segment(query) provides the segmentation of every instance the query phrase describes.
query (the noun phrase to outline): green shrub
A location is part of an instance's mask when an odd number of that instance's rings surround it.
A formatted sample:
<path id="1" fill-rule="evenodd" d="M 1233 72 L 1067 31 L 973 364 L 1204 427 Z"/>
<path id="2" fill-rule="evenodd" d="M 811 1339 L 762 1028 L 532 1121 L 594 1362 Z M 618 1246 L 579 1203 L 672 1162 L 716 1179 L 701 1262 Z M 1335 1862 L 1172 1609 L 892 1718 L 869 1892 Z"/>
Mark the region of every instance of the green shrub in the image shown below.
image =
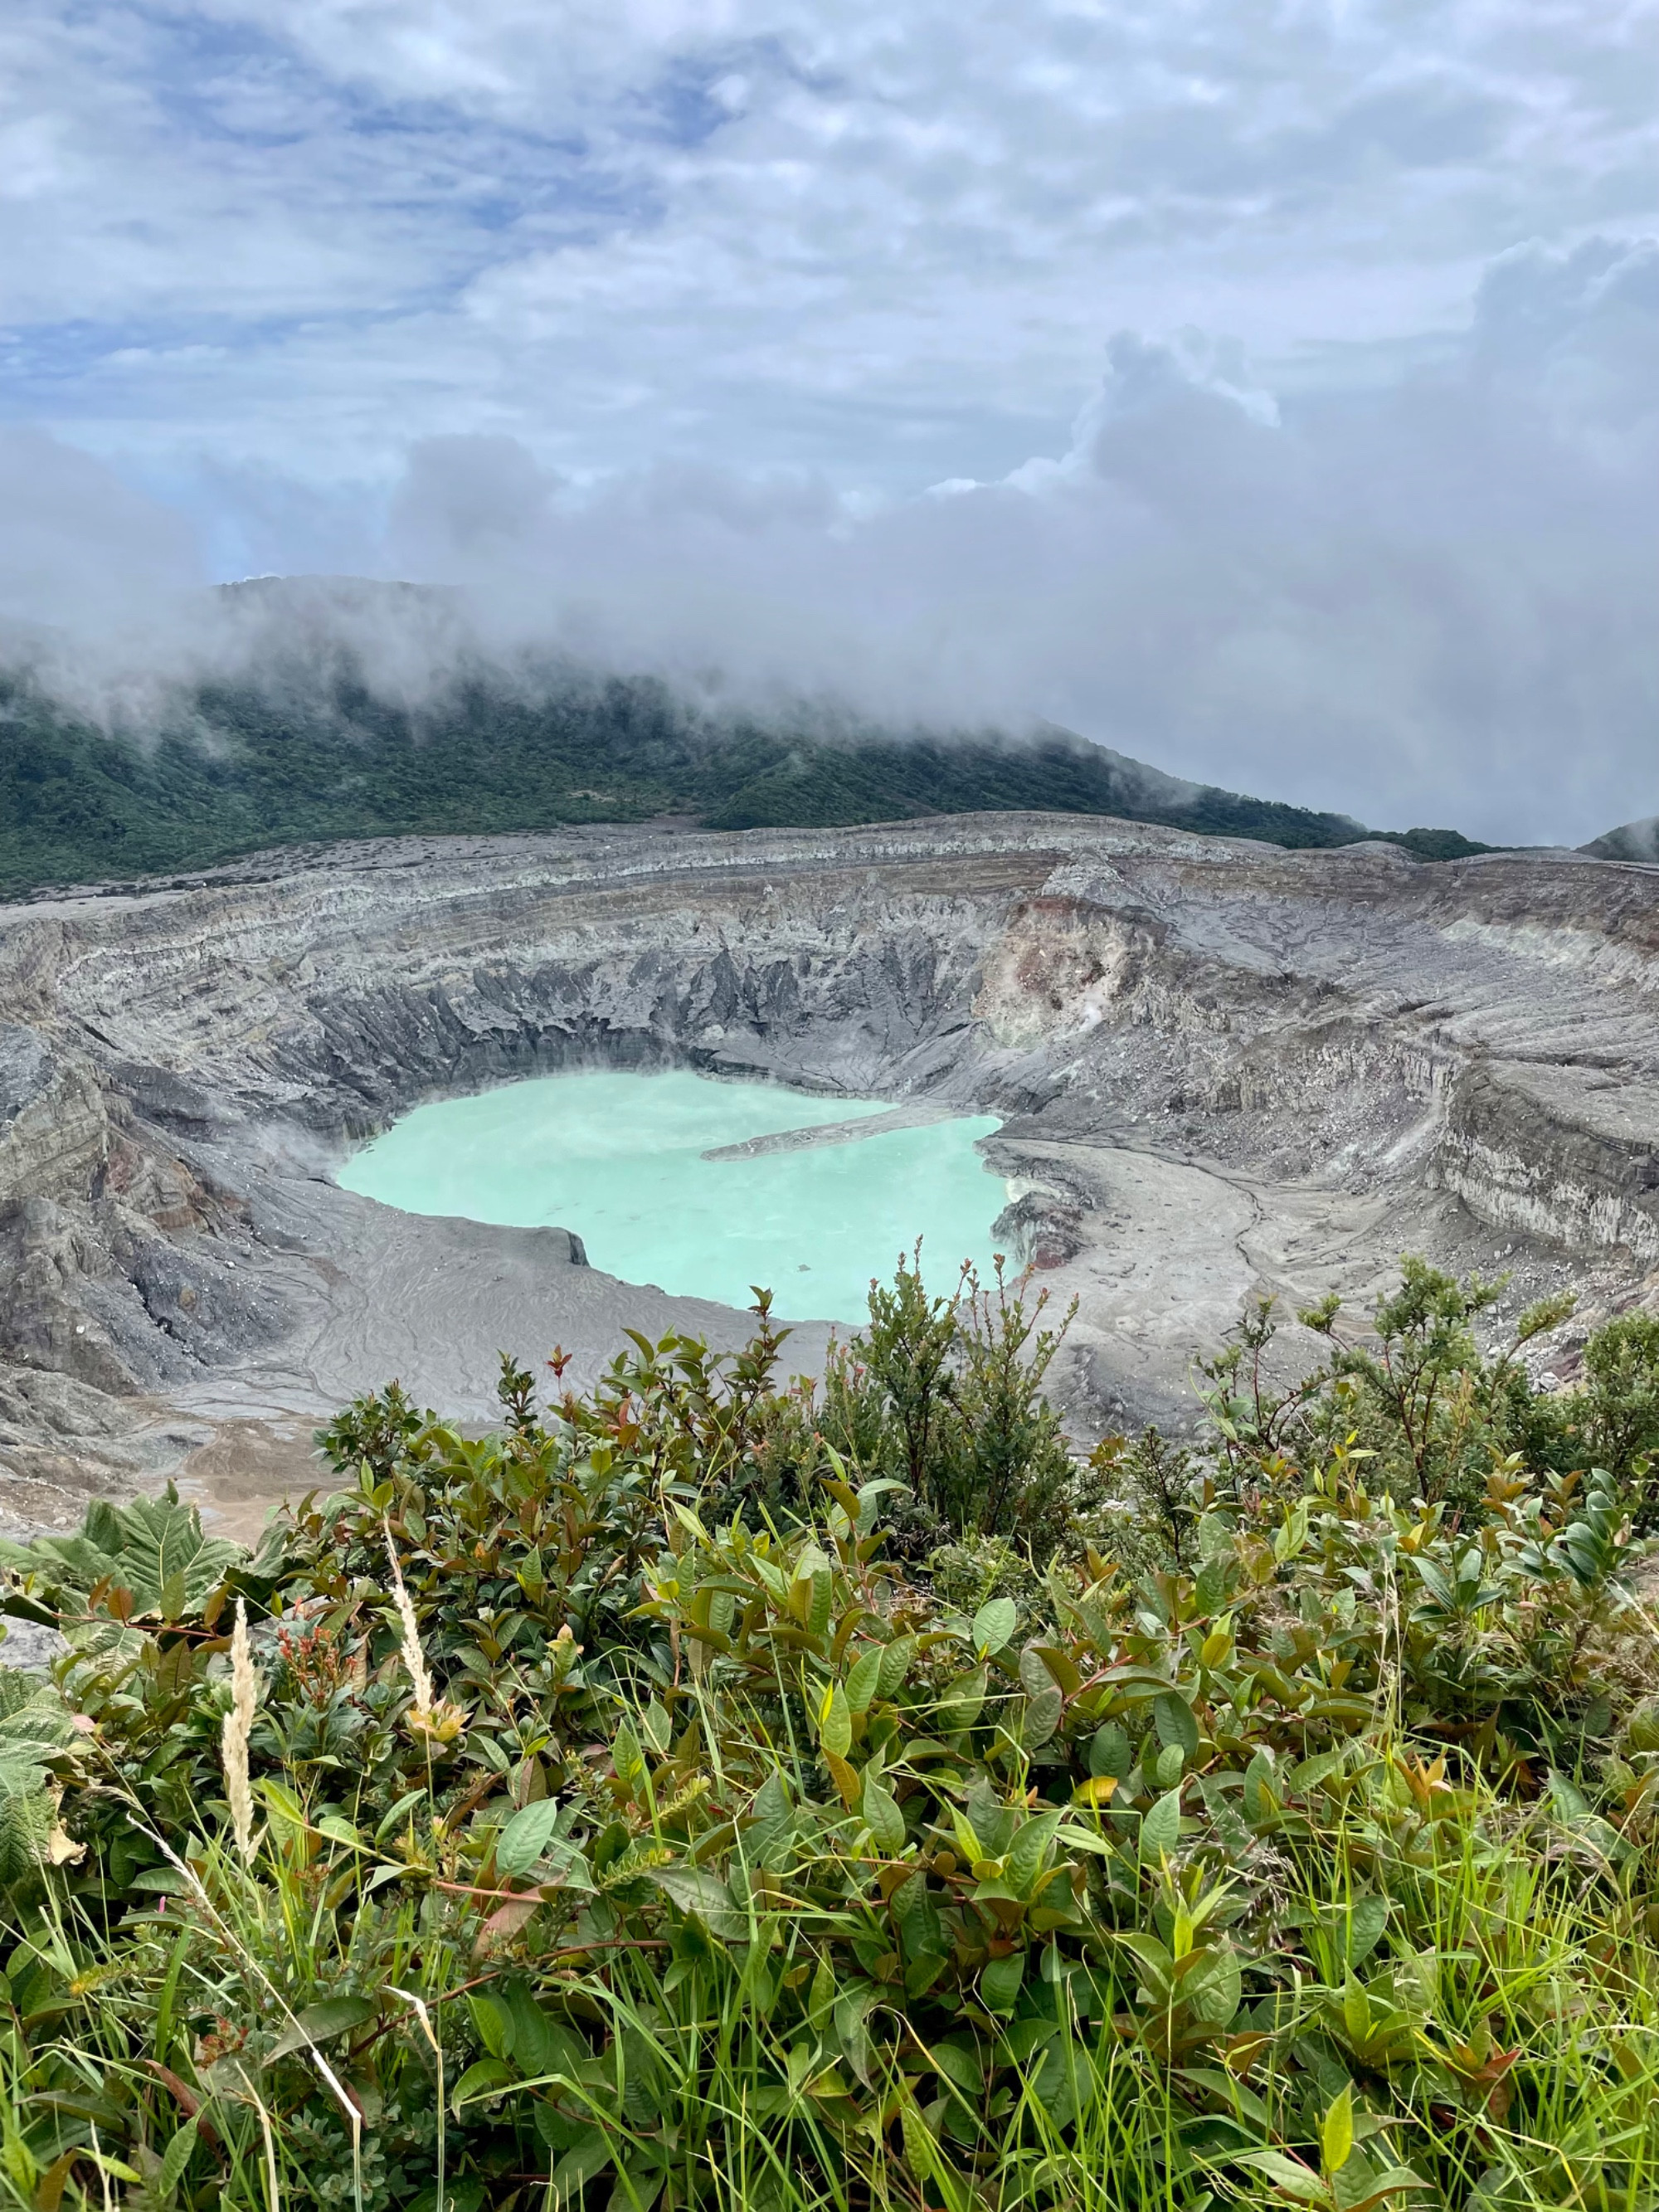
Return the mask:
<path id="1" fill-rule="evenodd" d="M 1561 1455 L 1565 1425 L 1555 1403 L 1534 1389 L 1519 1359 L 1522 1346 L 1561 1322 L 1573 1310 L 1571 1293 L 1540 1301 L 1520 1316 L 1510 1342 L 1493 1358 L 1479 1347 L 1476 1326 L 1498 1301 L 1504 1285 L 1471 1276 L 1463 1282 L 1407 1255 L 1398 1289 L 1377 1300 L 1364 1332 L 1346 1334 L 1340 1302 L 1334 1297 L 1297 1316 L 1302 1323 L 1330 1343 L 1329 1358 L 1288 1389 L 1274 1389 L 1267 1379 L 1269 1353 L 1278 1327 L 1273 1299 L 1258 1299 L 1249 1307 L 1220 1356 L 1198 1364 L 1209 1428 L 1234 1474 L 1255 1480 L 1258 1470 L 1327 1450 L 1340 1438 L 1367 1452 L 1391 1494 L 1477 1512 L 1492 1459 L 1520 1448 L 1530 1463 L 1564 1468 L 1571 1462 Z"/>
<path id="2" fill-rule="evenodd" d="M 1045 1327 L 1046 1290 L 1028 1303 L 1023 1281 L 1011 1285 L 999 1255 L 988 1285 L 965 1266 L 952 1295 L 932 1297 L 923 1285 L 919 1244 L 908 1260 L 901 1255 L 891 1286 L 871 1285 L 868 1325 L 847 1346 L 832 1349 L 821 1398 L 801 1409 L 817 1439 L 861 1474 L 902 1483 L 920 1518 L 905 1550 L 919 1558 L 943 1534 L 1019 1540 L 1045 1559 L 1066 1534 L 1075 1474 L 1056 1413 L 1042 1394 L 1045 1377 L 1065 1339 L 1076 1304 L 1056 1328 Z"/>
<path id="3" fill-rule="evenodd" d="M 1568 1432 L 1583 1458 L 1609 1471 L 1629 1492 L 1636 1534 L 1647 1536 L 1659 1528 L 1659 1489 L 1651 1480 L 1650 1462 L 1659 1450 L 1659 1316 L 1634 1313 L 1615 1316 L 1589 1337 L 1583 1356 L 1583 1390 L 1576 1401 L 1566 1401 L 1572 1419 Z"/>
<path id="4" fill-rule="evenodd" d="M 7 1549 L 10 1607 L 59 1623 L 70 1644 L 51 1684 L 0 1674 L 0 1802 L 21 1805 L 7 1861 L 0 2194 L 19 2207 L 532 2207 L 1167 2208 L 1242 2203 L 1506 2208 L 1650 2204 L 1659 2181 L 1659 1735 L 1649 1710 L 1653 1622 L 1631 1586 L 1630 1498 L 1616 1475 L 1519 1465 L 1461 1317 L 1436 1291 L 1383 1346 L 1440 1336 L 1397 1406 L 1425 1405 L 1432 1364 L 1474 1378 L 1488 1465 L 1474 1497 L 1463 1412 L 1386 1440 L 1387 1391 L 1352 1365 L 1273 1404 L 1225 1352 L 1212 1428 L 1188 1444 L 1114 1443 L 1087 1469 L 1043 1459 L 1058 1431 L 1037 1419 L 1030 1460 L 1103 1527 L 1124 1486 L 1163 1500 L 1142 1567 L 1105 1558 L 1084 1531 L 1037 1562 L 970 1523 L 921 1567 L 889 1544 L 895 1453 L 932 1455 L 974 1400 L 960 1312 L 927 1300 L 914 1267 L 876 1322 L 878 1381 L 850 1383 L 867 1444 L 855 1467 L 810 1419 L 832 1395 L 775 1382 L 781 1340 L 763 1308 L 746 1352 L 634 1340 L 595 1391 L 538 1405 L 532 1376 L 506 1363 L 500 1433 L 468 1440 L 388 1390 L 324 1432 L 343 1487 L 286 1516 L 252 1556 L 214 1544 L 176 1498 L 91 1515 L 83 1537 Z M 1019 1419 L 1024 1384 L 996 1363 L 1036 1340 L 1006 1306 L 981 1308 L 980 1346 Z M 240 1698 L 252 1705 L 245 1827 L 225 1721 Z"/>

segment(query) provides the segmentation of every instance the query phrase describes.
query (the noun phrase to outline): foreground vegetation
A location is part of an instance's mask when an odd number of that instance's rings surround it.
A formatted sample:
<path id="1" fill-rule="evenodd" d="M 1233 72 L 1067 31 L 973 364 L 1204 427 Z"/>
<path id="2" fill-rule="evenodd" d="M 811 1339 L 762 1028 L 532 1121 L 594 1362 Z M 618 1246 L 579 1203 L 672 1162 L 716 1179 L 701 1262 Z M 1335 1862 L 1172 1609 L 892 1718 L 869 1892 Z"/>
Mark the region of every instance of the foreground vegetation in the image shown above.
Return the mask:
<path id="1" fill-rule="evenodd" d="M 1363 833 L 1347 818 L 1212 789 L 1175 786 L 1063 731 L 1027 743 L 967 732 L 946 738 L 873 727 L 818 728 L 797 722 L 714 721 L 689 712 L 660 683 L 550 676 L 537 691 L 481 680 L 456 684 L 417 712 L 379 697 L 347 670 L 297 685 L 289 671 L 268 684 L 202 684 L 176 700 L 167 727 L 143 744 L 75 719 L 20 672 L 0 670 L 0 893 L 203 866 L 273 846 L 390 835 L 508 832 L 680 814 L 716 829 L 830 826 L 991 808 L 1102 813 L 1295 846 L 1340 846 Z M 1397 840 L 1427 859 L 1486 850 L 1452 831 L 1413 830 Z"/>
<path id="2" fill-rule="evenodd" d="M 636 1339 L 586 1396 L 504 1364 L 499 1431 L 469 1439 L 389 1389 L 347 1408 L 319 1440 L 339 1486 L 282 1516 L 253 1556 L 211 1538 L 175 1499 L 92 1509 L 81 1534 L 6 1550 L 11 1613 L 59 1625 L 69 1647 L 46 1678 L 0 1673 L 0 1871 L 6 1894 L 0 2196 L 16 2207 L 648 2208 L 1129 2208 L 1650 2207 L 1659 2202 L 1659 1727 L 1651 1614 L 1634 1591 L 1659 1431 L 1659 1324 L 1627 1317 L 1592 1338 L 1580 1388 L 1546 1397 L 1528 1382 L 1520 1351 L 1566 1304 L 1534 1308 L 1506 1347 L 1476 1348 L 1494 1293 L 1411 1263 L 1364 1332 L 1317 1310 L 1329 1357 L 1291 1391 L 1272 1389 L 1274 1315 L 1259 1307 L 1201 1375 L 1205 1420 L 1194 1443 L 1112 1439 L 1079 1464 L 1041 1395 L 1065 1324 L 1000 1281 L 932 1298 L 908 1262 L 818 1389 L 780 1382 L 782 1341 L 762 1299 L 746 1352 Z"/>

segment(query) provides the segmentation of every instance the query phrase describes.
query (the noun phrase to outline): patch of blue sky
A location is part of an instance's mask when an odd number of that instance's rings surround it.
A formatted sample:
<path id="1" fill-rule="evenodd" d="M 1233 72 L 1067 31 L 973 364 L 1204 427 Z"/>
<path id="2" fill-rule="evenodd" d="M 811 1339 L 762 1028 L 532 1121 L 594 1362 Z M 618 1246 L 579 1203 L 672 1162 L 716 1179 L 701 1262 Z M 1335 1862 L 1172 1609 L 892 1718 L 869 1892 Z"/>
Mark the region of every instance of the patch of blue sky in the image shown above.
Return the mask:
<path id="1" fill-rule="evenodd" d="M 321 124 L 342 105 L 344 90 L 311 65 L 295 50 L 253 25 L 228 22 L 196 13 L 139 7 L 135 12 L 154 35 L 142 84 L 161 114 L 193 137 L 258 145 L 294 144 L 315 137 Z"/>
<path id="2" fill-rule="evenodd" d="M 161 36 L 150 53 L 143 86 L 159 117 L 186 140 L 261 155 L 302 149 L 314 167 L 307 196 L 346 184 L 373 204 L 428 216 L 442 209 L 461 213 L 484 234 L 498 235 L 530 215 L 577 212 L 637 222 L 660 213 L 653 199 L 612 173 L 588 133 L 571 128 L 546 132 L 480 116 L 439 99 L 387 98 L 359 83 L 327 76 L 286 43 L 258 27 L 144 11 Z M 644 114 L 672 113 L 675 142 L 692 143 L 693 88 L 676 84 L 645 105 Z M 615 120 L 622 135 L 657 136 L 632 103 L 623 103 Z"/>
<path id="3" fill-rule="evenodd" d="M 787 82 L 827 94 L 834 82 L 825 72 L 805 70 L 779 38 L 768 36 L 731 40 L 674 58 L 618 103 L 611 120 L 618 134 L 690 151 L 699 149 L 763 98 L 762 89 Z"/>
<path id="4" fill-rule="evenodd" d="M 244 359 L 274 351 L 318 325 L 316 315 L 234 317 L 188 315 L 117 322 L 80 319 L 37 323 L 0 331 L 0 419 L 71 418 L 79 412 L 102 413 L 118 392 L 122 408 L 137 416 L 166 416 L 176 407 L 180 384 L 194 374 L 218 374 L 231 357 Z M 366 329 L 383 319 L 374 314 L 328 317 L 330 330 Z"/>
<path id="5" fill-rule="evenodd" d="M 742 111 L 747 82 L 760 74 L 776 75 L 782 58 L 774 41 L 752 41 L 730 46 L 712 57 L 706 52 L 675 58 L 647 83 L 634 90 L 620 106 L 617 126 L 650 141 L 664 141 L 684 150 L 702 147 Z"/>
<path id="6" fill-rule="evenodd" d="M 660 136 L 678 148 L 688 149 L 702 146 L 733 118 L 731 105 L 717 94 L 705 69 L 684 64 L 669 70 L 662 79 L 629 102 L 629 114 L 651 136 Z"/>
<path id="7" fill-rule="evenodd" d="M 380 296 L 356 306 L 317 298 L 287 312 L 155 313 L 122 319 L 74 317 L 0 325 L 0 420 L 70 419 L 103 413 L 114 400 L 138 419 L 164 415 L 194 378 L 268 359 L 298 343 L 313 345 L 322 333 L 336 346 L 422 315 L 449 312 L 478 276 L 499 263 L 503 239 L 517 234 L 520 243 L 594 245 L 622 228 L 636 230 L 661 219 L 661 204 L 652 193 L 611 173 L 585 170 L 570 149 L 514 133 L 495 132 L 495 160 L 447 158 L 431 139 L 412 129 L 403 135 L 438 160 L 389 167 L 361 186 L 359 205 L 373 204 L 390 248 L 412 239 L 414 247 L 394 265 L 389 252 L 382 265 Z M 134 222 L 130 234 L 138 239 L 147 226 Z"/>

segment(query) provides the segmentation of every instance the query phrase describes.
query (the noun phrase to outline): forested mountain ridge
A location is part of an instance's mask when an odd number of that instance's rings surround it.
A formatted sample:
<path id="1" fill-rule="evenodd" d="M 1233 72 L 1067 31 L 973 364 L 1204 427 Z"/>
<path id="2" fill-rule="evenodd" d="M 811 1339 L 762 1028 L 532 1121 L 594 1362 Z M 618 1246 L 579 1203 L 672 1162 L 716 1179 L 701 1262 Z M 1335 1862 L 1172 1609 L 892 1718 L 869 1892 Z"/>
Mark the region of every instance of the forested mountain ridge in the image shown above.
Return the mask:
<path id="1" fill-rule="evenodd" d="M 814 714 L 709 713 L 652 677 L 602 677 L 561 663 L 530 679 L 466 662 L 409 705 L 392 698 L 332 641 L 307 665 L 295 659 L 180 685 L 143 735 L 110 728 L 66 707 L 23 665 L 0 671 L 0 893 L 200 866 L 265 847 L 398 834 L 488 833 L 681 815 L 715 829 L 840 826 L 930 815 L 1005 809 L 1100 814 L 1303 848 L 1343 846 L 1370 833 L 1350 818 L 1182 781 L 1051 725 L 1021 737 L 990 731 L 943 734 Z M 1430 860 L 1486 849 L 1451 831 L 1413 830 L 1393 839 Z"/>

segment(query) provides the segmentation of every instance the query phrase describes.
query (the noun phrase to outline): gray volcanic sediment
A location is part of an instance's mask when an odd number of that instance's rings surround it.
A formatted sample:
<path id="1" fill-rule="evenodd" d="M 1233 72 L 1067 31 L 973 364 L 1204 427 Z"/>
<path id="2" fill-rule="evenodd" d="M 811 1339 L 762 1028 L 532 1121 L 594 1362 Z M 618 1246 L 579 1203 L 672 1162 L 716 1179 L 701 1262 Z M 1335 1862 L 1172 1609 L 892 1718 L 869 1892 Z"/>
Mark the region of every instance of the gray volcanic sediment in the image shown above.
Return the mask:
<path id="1" fill-rule="evenodd" d="M 994 814 L 847 830 L 710 835 L 603 829 L 526 838 L 406 840 L 276 857 L 186 882 L 0 908 L 0 1499 L 14 1520 L 64 1522 L 90 1489 L 118 1489 L 181 1467 L 205 1499 L 234 1514 L 309 1480 L 308 1428 L 345 1395 L 392 1377 L 462 1419 L 489 1418 L 497 1347 L 533 1358 L 561 1341 L 591 1376 L 628 1324 L 736 1340 L 744 1322 L 726 1308 L 616 1282 L 558 1232 L 404 1217 L 338 1189 L 331 1174 L 351 1145 L 419 1100 L 579 1064 L 683 1065 L 932 1110 L 987 1110 L 1006 1117 L 988 1152 L 1013 1189 L 1000 1233 L 1078 1313 L 1060 1384 L 1079 1428 L 1182 1414 L 1191 1357 L 1214 1344 L 1250 1291 L 1366 1293 L 1403 1249 L 1514 1274 L 1513 1302 L 1567 1275 L 1602 1305 L 1645 1295 L 1659 1259 L 1659 872 L 1565 854 L 1496 854 L 1428 866 L 1386 845 L 1301 852 L 1087 818 Z M 823 1329 L 798 1333 L 799 1365 L 821 1356 Z"/>

